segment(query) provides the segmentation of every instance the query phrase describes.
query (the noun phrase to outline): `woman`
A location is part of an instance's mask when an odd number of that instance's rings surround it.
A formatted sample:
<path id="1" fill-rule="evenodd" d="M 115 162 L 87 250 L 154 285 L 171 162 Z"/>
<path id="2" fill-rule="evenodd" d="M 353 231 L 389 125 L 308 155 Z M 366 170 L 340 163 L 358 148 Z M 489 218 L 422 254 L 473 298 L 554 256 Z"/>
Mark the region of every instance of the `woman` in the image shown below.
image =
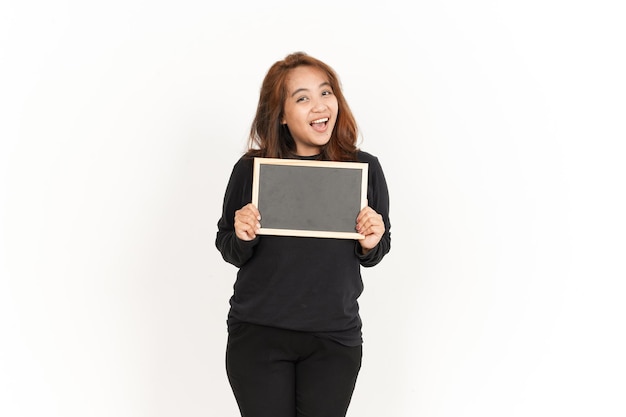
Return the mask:
<path id="1" fill-rule="evenodd" d="M 361 325 L 357 300 L 363 289 L 359 268 L 377 265 L 390 250 L 389 196 L 384 175 L 377 158 L 356 148 L 357 125 L 345 99 L 336 72 L 326 64 L 302 52 L 291 54 L 271 67 L 263 81 L 257 111 L 251 128 L 248 152 L 235 164 L 225 193 L 222 217 L 218 223 L 216 245 L 225 260 L 239 268 L 230 303 L 226 365 L 229 381 L 243 417 L 332 417 L 345 416 L 361 365 L 362 346 Z M 355 220 L 355 230 L 366 237 L 360 240 L 257 235 L 263 216 L 251 202 L 253 157 L 368 162 L 368 206 L 361 210 Z"/>

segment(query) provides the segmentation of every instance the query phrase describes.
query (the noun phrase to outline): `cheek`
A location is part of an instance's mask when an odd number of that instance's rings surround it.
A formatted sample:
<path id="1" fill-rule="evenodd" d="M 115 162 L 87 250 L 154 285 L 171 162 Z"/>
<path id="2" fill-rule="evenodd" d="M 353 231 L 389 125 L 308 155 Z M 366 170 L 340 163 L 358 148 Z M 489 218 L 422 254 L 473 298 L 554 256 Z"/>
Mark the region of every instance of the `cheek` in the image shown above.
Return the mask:
<path id="1" fill-rule="evenodd" d="M 290 110 L 286 110 L 283 117 L 283 121 L 288 124 L 292 124 L 293 125 L 299 123 L 304 120 L 306 120 L 306 112 L 305 112 L 300 109 L 288 109 Z"/>

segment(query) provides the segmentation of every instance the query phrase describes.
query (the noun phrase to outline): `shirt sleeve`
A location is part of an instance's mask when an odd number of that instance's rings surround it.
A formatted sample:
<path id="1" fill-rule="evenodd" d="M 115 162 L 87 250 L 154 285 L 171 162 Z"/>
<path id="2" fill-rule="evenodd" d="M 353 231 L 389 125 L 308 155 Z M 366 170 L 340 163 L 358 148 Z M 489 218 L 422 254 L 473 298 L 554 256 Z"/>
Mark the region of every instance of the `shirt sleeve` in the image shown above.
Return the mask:
<path id="1" fill-rule="evenodd" d="M 252 160 L 244 157 L 239 160 L 235 165 L 233 169 L 225 192 L 223 206 L 222 215 L 217 224 L 218 228 L 215 244 L 225 261 L 232 264 L 237 267 L 241 267 L 251 258 L 254 253 L 254 248 L 258 243 L 260 238 L 258 235 L 253 241 L 245 241 L 238 238 L 235 233 L 234 226 L 234 218 L 235 212 L 247 204 L 251 202 L 252 192 Z"/>
<path id="2" fill-rule="evenodd" d="M 362 254 L 360 245 L 357 241 L 355 248 L 356 254 L 359 259 L 360 263 L 363 267 L 371 267 L 378 264 L 390 250 L 391 246 L 391 235 L 390 231 L 391 227 L 389 216 L 389 194 L 385 176 L 378 158 L 370 156 L 368 171 L 368 205 L 382 216 L 385 226 L 385 232 L 376 247 L 375 247 L 366 254 Z"/>

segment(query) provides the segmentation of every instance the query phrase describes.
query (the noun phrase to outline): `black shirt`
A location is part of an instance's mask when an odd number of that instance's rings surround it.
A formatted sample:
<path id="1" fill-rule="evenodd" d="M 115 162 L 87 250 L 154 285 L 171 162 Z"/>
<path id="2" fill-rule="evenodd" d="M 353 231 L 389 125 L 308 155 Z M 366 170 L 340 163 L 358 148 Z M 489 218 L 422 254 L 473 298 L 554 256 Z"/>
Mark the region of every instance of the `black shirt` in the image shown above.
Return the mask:
<path id="1" fill-rule="evenodd" d="M 357 300 L 364 289 L 359 267 L 370 267 L 378 264 L 390 249 L 389 195 L 384 175 L 377 157 L 360 150 L 357 155 L 358 162 L 368 163 L 368 205 L 382 215 L 386 230 L 378 245 L 363 256 L 358 241 L 347 239 L 296 237 L 262 235 L 249 242 L 240 240 L 234 232 L 234 212 L 252 201 L 253 158 L 243 157 L 235 164 L 225 194 L 222 216 L 218 223 L 216 245 L 225 260 L 239 268 L 231 299 L 228 320 L 229 329 L 244 322 L 280 328 L 314 333 L 319 336 L 331 339 L 348 346 L 357 346 L 362 343 L 361 322 Z"/>

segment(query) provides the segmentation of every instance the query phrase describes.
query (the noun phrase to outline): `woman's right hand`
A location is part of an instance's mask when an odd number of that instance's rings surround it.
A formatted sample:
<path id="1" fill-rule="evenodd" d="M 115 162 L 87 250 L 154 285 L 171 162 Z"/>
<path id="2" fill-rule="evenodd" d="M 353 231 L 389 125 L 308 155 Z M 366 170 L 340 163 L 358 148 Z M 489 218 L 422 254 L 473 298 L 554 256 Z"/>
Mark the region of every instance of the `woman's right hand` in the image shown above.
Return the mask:
<path id="1" fill-rule="evenodd" d="M 256 238 L 256 236 L 261 226 L 259 222 L 261 219 L 260 213 L 256 207 L 251 203 L 250 203 L 235 212 L 234 225 L 236 236 L 240 239 L 246 241 L 250 241 Z"/>

